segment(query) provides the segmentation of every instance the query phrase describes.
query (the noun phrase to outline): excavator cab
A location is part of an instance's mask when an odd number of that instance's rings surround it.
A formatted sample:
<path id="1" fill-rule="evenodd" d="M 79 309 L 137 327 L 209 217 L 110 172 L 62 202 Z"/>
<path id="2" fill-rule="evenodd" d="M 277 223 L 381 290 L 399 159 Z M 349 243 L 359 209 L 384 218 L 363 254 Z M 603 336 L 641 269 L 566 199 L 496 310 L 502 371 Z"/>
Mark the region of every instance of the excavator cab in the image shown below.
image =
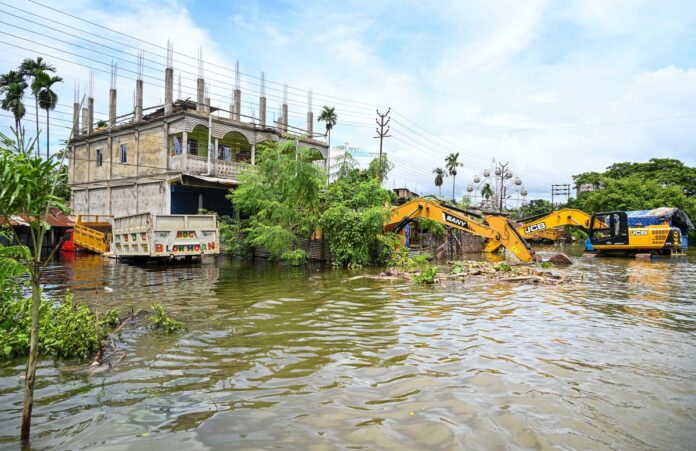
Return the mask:
<path id="1" fill-rule="evenodd" d="M 591 245 L 595 247 L 598 245 L 627 245 L 629 241 L 628 220 L 626 212 L 622 211 L 608 212 L 596 213 L 592 215 L 592 220 L 590 226 L 589 237 Z"/>
<path id="2" fill-rule="evenodd" d="M 688 245 L 688 231 L 694 227 L 687 215 L 677 208 L 661 207 L 650 210 L 601 212 L 593 214 L 588 241 L 586 248 L 599 254 L 618 255 L 652 254 L 657 255 L 681 255 Z"/>

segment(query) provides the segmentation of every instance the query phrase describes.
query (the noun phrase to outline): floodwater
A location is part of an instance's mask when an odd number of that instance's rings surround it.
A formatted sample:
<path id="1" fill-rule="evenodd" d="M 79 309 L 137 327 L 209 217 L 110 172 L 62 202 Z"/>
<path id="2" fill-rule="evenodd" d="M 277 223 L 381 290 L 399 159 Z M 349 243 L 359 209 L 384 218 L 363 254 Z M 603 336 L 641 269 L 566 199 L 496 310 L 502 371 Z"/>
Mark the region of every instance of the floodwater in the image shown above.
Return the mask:
<path id="1" fill-rule="evenodd" d="M 346 280 L 357 273 L 320 267 L 298 269 L 224 259 L 185 266 L 132 266 L 87 256 L 51 266 L 49 295 L 58 296 L 70 288 L 77 300 L 98 304 L 103 310 L 117 305 L 127 312 L 157 302 L 188 325 L 188 332 L 169 337 L 137 328 L 126 330 L 121 345 L 127 356 L 111 371 L 90 375 L 75 370 L 74 363 L 44 361 L 40 364 L 32 443 L 36 449 L 239 449 L 243 448 L 326 449 L 693 449 L 696 438 L 696 255 L 658 262 L 583 257 L 573 248 L 576 264 L 562 271 L 579 280 L 573 285 L 538 286 L 468 282 L 461 285 L 417 286 L 400 281 Z M 22 397 L 22 360 L 0 364 L 0 447 L 17 448 Z"/>

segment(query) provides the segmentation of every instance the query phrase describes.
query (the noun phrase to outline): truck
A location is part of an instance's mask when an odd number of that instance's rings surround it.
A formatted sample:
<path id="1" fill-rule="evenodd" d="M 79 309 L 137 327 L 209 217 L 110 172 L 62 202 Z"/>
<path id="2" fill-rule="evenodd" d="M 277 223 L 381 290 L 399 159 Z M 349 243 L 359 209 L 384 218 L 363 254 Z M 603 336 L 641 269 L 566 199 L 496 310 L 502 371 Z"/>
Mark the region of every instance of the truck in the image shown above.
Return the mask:
<path id="1" fill-rule="evenodd" d="M 111 252 L 118 258 L 151 258 L 168 259 L 191 258 L 219 254 L 219 236 L 218 219 L 216 215 L 191 215 L 179 214 L 159 215 L 148 213 L 138 214 L 114 218 L 113 222 Z"/>

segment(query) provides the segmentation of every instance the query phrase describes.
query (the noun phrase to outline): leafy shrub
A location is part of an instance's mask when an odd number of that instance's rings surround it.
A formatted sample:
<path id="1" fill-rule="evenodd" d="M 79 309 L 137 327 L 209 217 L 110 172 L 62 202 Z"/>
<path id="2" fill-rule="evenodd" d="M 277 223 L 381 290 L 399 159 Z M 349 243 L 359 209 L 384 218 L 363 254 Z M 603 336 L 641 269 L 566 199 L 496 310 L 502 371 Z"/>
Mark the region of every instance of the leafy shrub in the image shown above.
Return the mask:
<path id="1" fill-rule="evenodd" d="M 39 326 L 39 353 L 52 357 L 73 358 L 85 358 L 99 349 L 101 339 L 105 336 L 107 325 L 103 323 L 98 327 L 95 316 L 86 305 L 74 305 L 72 295 L 67 295 L 60 303 L 56 304 L 46 299 L 41 299 Z M 9 358 L 29 355 L 29 338 L 31 327 L 31 298 L 22 298 L 0 304 L 0 358 Z M 113 319 L 112 315 L 107 314 L 107 318 Z"/>
<path id="2" fill-rule="evenodd" d="M 104 328 L 108 328 L 112 329 L 117 327 L 121 321 L 120 316 L 118 310 L 114 308 L 109 310 L 103 315 L 101 316 L 100 321 L 100 325 Z"/>
<path id="3" fill-rule="evenodd" d="M 504 262 L 502 262 L 496 266 L 495 269 L 496 271 L 509 272 L 513 269 L 511 267 L 508 263 Z"/>
<path id="4" fill-rule="evenodd" d="M 417 265 L 422 265 L 426 264 L 434 258 L 433 254 L 429 253 L 422 253 L 424 254 L 420 254 L 415 257 L 414 262 Z"/>
<path id="5" fill-rule="evenodd" d="M 151 311 L 150 324 L 152 328 L 159 329 L 166 334 L 173 334 L 185 330 L 185 326 L 183 322 L 175 320 L 169 317 L 161 304 L 151 304 Z"/>
<path id="6" fill-rule="evenodd" d="M 421 284 L 432 284 L 435 282 L 435 278 L 437 273 L 437 267 L 433 266 L 428 266 L 420 273 L 413 278 L 414 282 Z"/>
<path id="7" fill-rule="evenodd" d="M 426 233 L 430 233 L 433 237 L 440 238 L 444 236 L 445 232 L 445 226 L 439 222 L 429 219 L 425 218 L 420 220 L 418 224 L 420 231 Z"/>
<path id="8" fill-rule="evenodd" d="M 308 260 L 307 255 L 305 251 L 301 249 L 294 249 L 296 250 L 287 251 L 282 254 L 280 258 L 288 263 L 293 266 L 297 266 L 305 264 Z"/>

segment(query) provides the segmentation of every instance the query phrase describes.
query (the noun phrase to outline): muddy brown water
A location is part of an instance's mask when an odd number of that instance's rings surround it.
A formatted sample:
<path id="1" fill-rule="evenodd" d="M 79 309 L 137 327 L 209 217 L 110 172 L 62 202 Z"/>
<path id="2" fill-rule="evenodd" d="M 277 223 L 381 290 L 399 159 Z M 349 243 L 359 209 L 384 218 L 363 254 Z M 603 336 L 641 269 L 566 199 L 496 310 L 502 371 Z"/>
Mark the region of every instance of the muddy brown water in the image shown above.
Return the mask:
<path id="1" fill-rule="evenodd" d="M 292 268 L 222 258 L 188 266 L 133 266 L 86 256 L 54 264 L 50 269 L 48 294 L 55 297 L 70 289 L 78 300 L 105 308 L 139 309 L 156 301 L 188 325 L 188 332 L 168 337 L 136 328 L 126 330 L 121 339 L 126 356 L 116 368 L 93 376 L 75 372 L 71 362 L 40 362 L 32 446 L 38 449 L 234 449 L 245 448 L 324 449 L 692 449 L 696 440 L 696 254 L 674 260 L 646 261 L 581 257 L 579 248 L 568 248 L 577 263 L 563 272 L 583 280 L 573 285 L 535 286 L 469 281 L 459 286 L 418 286 L 405 282 L 345 279 L 358 273 L 322 267 Z M 0 363 L 0 448 L 16 448 L 22 399 L 22 361 Z M 548 257 L 555 249 L 542 251 Z"/>

